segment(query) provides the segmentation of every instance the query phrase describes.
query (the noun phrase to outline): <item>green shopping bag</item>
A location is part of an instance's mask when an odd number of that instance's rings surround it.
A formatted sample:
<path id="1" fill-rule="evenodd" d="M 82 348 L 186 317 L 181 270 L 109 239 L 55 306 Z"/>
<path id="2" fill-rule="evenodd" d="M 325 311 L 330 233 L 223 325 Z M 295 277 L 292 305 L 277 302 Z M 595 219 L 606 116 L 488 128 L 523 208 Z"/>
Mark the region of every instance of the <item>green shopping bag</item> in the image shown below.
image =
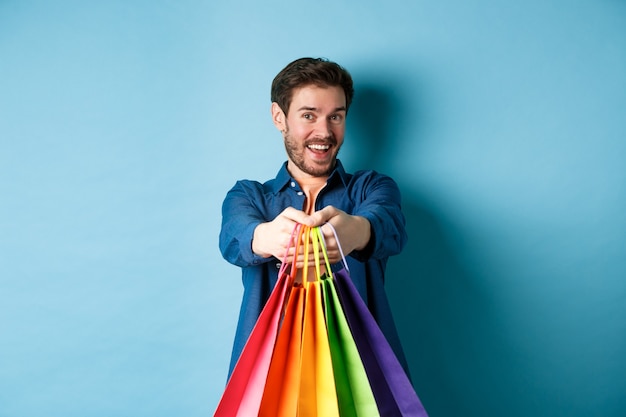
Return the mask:
<path id="1" fill-rule="evenodd" d="M 318 276 L 320 272 L 320 261 L 319 256 L 320 248 L 323 255 L 327 272 L 321 280 L 323 291 L 327 329 L 340 414 L 343 417 L 376 417 L 380 416 L 378 409 L 366 372 L 334 286 L 327 254 L 319 226 L 312 231 L 312 241 L 315 255 L 316 269 Z"/>

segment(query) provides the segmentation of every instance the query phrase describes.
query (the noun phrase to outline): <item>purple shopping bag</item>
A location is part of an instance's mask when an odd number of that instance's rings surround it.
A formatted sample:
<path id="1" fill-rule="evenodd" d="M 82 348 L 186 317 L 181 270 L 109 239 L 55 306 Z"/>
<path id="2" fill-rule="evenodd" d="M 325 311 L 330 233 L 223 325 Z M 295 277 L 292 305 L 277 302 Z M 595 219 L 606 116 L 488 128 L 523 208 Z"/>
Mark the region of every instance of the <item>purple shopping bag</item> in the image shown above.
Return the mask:
<path id="1" fill-rule="evenodd" d="M 370 382 L 381 416 L 390 417 L 400 416 L 427 417 L 427 414 L 408 377 L 369 309 L 359 294 L 350 277 L 345 257 L 342 253 L 344 267 L 333 274 L 336 288 L 347 320 Z M 337 241 L 340 242 L 333 227 L 329 223 Z"/>

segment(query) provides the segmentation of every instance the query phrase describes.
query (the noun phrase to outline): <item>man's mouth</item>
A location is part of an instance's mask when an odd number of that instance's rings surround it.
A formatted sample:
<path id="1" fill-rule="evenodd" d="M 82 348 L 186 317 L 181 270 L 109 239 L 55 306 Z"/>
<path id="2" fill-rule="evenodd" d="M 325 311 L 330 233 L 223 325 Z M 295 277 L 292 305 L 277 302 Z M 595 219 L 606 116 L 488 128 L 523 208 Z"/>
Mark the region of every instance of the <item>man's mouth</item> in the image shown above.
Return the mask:
<path id="1" fill-rule="evenodd" d="M 306 147 L 314 151 L 326 151 L 331 148 L 329 144 L 311 144 Z"/>

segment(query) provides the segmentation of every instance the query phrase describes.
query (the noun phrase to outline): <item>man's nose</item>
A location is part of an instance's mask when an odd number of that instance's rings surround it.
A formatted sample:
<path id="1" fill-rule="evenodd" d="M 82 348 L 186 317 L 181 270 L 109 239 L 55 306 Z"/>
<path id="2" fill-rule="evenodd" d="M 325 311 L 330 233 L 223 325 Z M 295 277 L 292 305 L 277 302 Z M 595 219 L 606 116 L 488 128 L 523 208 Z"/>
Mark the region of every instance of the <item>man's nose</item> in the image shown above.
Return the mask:
<path id="1" fill-rule="evenodd" d="M 323 138 L 330 137 L 332 134 L 331 125 L 329 120 L 321 119 L 317 121 L 315 128 L 317 135 L 323 137 Z"/>

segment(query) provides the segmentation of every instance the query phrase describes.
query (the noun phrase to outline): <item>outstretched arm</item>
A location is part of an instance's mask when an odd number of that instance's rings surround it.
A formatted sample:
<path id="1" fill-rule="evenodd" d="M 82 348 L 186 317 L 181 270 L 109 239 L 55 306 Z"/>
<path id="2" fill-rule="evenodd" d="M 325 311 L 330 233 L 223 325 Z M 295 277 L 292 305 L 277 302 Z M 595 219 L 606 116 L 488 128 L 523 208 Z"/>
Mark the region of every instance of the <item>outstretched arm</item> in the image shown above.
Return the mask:
<path id="1" fill-rule="evenodd" d="M 294 228 L 297 223 L 313 226 L 311 218 L 302 211 L 289 207 L 280 212 L 273 211 L 272 207 L 264 204 L 264 195 L 260 184 L 248 181 L 239 181 L 227 194 L 222 207 L 222 224 L 219 243 L 222 254 L 227 261 L 241 267 L 256 265 L 271 261 L 275 257 L 282 261 L 285 257 L 285 252 Z M 294 252 L 292 243 L 290 252 L 287 259 L 290 263 Z"/>
<path id="2" fill-rule="evenodd" d="M 331 206 L 323 208 L 311 216 L 317 225 L 322 225 L 326 222 L 330 223 L 336 229 L 342 249 L 346 256 L 350 255 L 356 259 L 363 261 L 373 258 L 382 259 L 400 253 L 407 241 L 405 226 L 405 219 L 401 210 L 401 198 L 398 186 L 390 177 L 372 172 L 371 174 L 360 178 L 364 182 L 355 194 L 351 196 L 356 203 L 352 212 L 348 213 Z M 332 263 L 340 261 L 340 256 L 336 240 L 328 225 L 322 227 Z"/>

